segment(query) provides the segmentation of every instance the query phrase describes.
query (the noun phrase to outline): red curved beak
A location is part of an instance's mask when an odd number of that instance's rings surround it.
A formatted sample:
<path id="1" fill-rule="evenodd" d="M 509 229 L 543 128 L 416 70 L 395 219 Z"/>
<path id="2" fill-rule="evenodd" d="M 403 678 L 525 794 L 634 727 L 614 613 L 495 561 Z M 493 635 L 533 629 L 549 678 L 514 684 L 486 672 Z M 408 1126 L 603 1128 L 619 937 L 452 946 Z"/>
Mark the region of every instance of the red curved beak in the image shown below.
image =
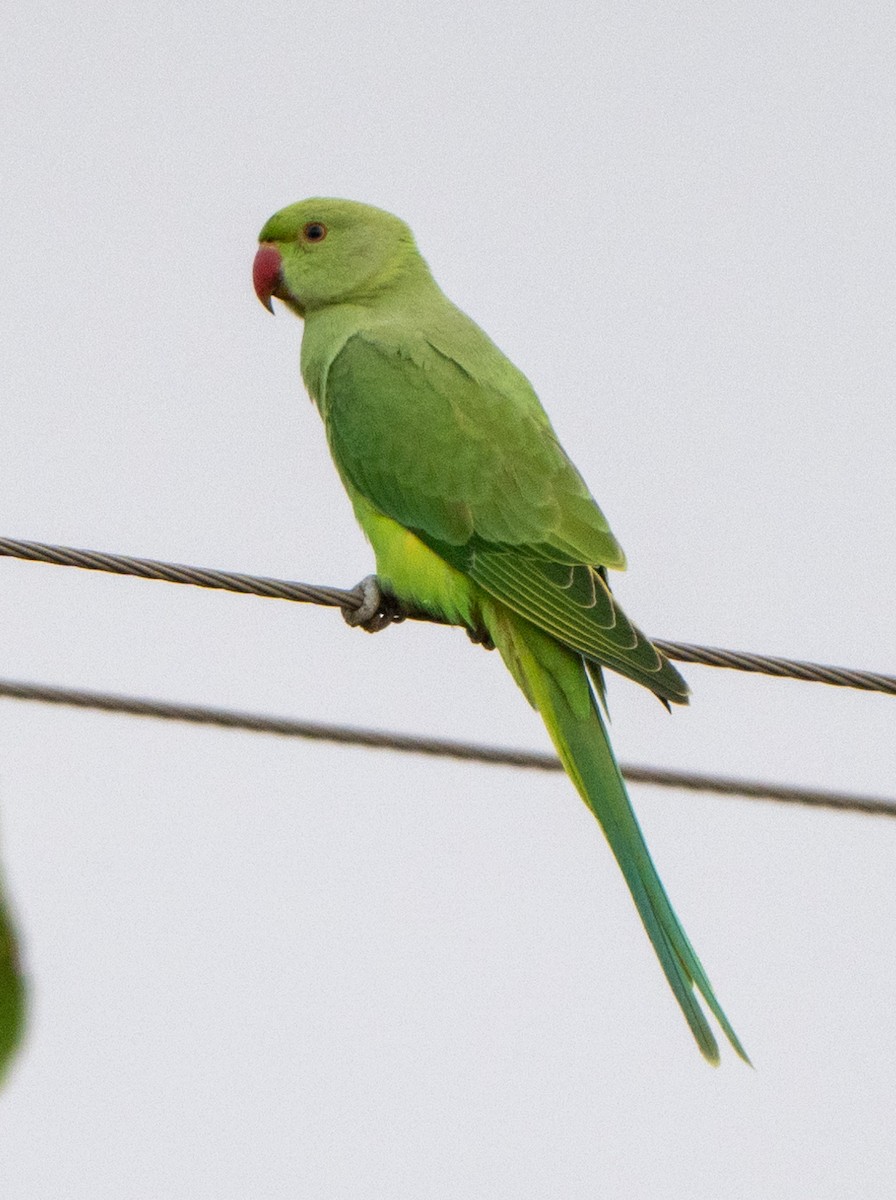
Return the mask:
<path id="1" fill-rule="evenodd" d="M 253 267 L 253 282 L 256 293 L 261 303 L 273 314 L 272 296 L 277 295 L 277 290 L 281 282 L 281 273 L 282 261 L 280 253 L 272 243 L 261 243 L 255 257 Z"/>

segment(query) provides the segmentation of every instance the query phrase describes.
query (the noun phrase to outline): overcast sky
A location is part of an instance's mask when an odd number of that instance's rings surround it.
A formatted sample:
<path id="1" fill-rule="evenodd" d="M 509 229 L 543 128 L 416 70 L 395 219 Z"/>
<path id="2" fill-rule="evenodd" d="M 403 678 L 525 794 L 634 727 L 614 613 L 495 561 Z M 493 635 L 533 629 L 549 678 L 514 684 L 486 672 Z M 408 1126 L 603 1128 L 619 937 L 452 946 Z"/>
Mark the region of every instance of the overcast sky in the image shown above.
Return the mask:
<path id="1" fill-rule="evenodd" d="M 896 18 L 891 4 L 359 4 L 63 4 L 50 1 L 4 15 L 2 89 L 2 534 L 349 587 L 373 568 L 298 377 L 299 322 L 260 309 L 249 279 L 257 232 L 271 212 L 306 195 L 339 195 L 380 205 L 408 219 L 439 282 L 529 375 L 630 558 L 617 590 L 627 611 L 652 635 L 893 671 Z M 892 1197 L 896 1076 L 896 822 L 635 787 L 632 796 L 672 899 L 756 1068 L 727 1053 L 715 1072 L 698 1056 L 596 824 L 566 779 L 0 701 L 0 833 L 33 989 L 29 1040 L 0 1099 L 0 1170 L 4 1200 L 188 1197 L 193 1200 L 677 1197 Z M 0 560 L 0 676 L 541 749 L 548 738 L 498 661 L 454 630 L 406 625 L 369 638 L 327 610 Z M 625 761 L 896 795 L 896 700 L 691 667 L 692 707 L 669 715 L 641 688 L 612 679 L 613 743 Z"/>

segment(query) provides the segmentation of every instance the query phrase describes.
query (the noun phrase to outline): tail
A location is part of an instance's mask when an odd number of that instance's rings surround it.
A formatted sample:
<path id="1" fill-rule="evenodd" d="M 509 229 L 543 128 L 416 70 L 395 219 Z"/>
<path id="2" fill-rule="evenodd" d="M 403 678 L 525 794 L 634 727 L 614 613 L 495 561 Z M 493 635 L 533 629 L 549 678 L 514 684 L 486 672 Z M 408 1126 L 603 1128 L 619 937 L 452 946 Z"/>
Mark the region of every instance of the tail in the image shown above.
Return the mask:
<path id="1" fill-rule="evenodd" d="M 634 813 L 581 657 L 504 609 L 488 622 L 495 641 L 514 677 L 540 713 L 567 772 L 604 831 L 668 981 L 704 1057 L 715 1066 L 719 1061 L 718 1045 L 696 994 L 700 994 L 737 1054 L 749 1064 L 748 1057 L 715 996 L 711 984 L 674 911 L 654 865 Z"/>

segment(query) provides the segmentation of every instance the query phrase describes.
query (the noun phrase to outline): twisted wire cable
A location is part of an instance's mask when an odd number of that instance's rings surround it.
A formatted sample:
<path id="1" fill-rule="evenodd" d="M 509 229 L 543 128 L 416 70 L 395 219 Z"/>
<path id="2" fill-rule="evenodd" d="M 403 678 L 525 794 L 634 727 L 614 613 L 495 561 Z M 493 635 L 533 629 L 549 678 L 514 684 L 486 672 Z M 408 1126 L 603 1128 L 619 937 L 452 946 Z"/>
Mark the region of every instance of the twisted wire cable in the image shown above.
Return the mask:
<path id="1" fill-rule="evenodd" d="M 348 590 L 323 585 L 308 584 L 68 547 L 0 537 L 0 556 L 101 571 L 272 598 L 336 607 L 353 613 L 369 601 L 361 586 Z M 874 672 L 656 639 L 652 639 L 657 647 L 670 658 L 680 661 L 882 693 L 896 695 L 896 676 Z M 399 610 L 398 617 L 444 623 L 424 613 Z"/>
<path id="2" fill-rule="evenodd" d="M 478 745 L 447 739 L 416 736 L 285 718 L 219 708 L 160 701 L 108 693 L 0 680 L 0 697 L 17 699 L 269 734 L 526 769 L 562 772 L 561 762 L 552 754 Z M 896 816 L 896 799 L 803 788 L 682 771 L 623 765 L 622 773 L 632 783 L 791 803 L 878 815 Z"/>
<path id="3" fill-rule="evenodd" d="M 669 657 L 678 661 L 694 663 L 811 682 L 819 682 L 837 686 L 896 695 L 896 676 L 863 670 L 822 665 L 817 663 L 655 639 L 651 639 L 654 645 Z"/>
<path id="4" fill-rule="evenodd" d="M 0 555 L 26 560 L 99 571 L 265 597 L 337 607 L 357 608 L 363 600 L 358 589 L 348 591 L 323 585 L 311 585 L 115 554 L 13 539 L 0 538 Z"/>

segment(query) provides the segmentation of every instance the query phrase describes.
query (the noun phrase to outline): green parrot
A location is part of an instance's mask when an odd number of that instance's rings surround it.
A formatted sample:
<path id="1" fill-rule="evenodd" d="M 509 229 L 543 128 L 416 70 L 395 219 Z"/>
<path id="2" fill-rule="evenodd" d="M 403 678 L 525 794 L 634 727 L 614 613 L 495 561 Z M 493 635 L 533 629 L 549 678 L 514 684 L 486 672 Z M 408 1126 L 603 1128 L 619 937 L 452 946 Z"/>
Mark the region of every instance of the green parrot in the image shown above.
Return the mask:
<path id="1" fill-rule="evenodd" d="M 405 222 L 380 209 L 345 200 L 313 198 L 288 206 L 270 218 L 261 231 L 253 272 L 256 293 L 270 311 L 275 296 L 304 321 L 300 368 L 307 389 L 321 413 L 332 456 L 359 522 L 374 549 L 378 583 L 399 605 L 465 627 L 475 639 L 495 646 L 527 699 L 540 713 L 570 779 L 603 828 L 670 985 L 705 1059 L 718 1063 L 718 1045 L 695 992 L 700 993 L 736 1052 L 749 1062 L 667 897 L 644 840 L 605 730 L 603 666 L 645 685 L 667 705 L 687 702 L 688 688 L 676 669 L 625 616 L 607 585 L 607 568 L 624 569 L 624 554 L 580 475 L 560 444 L 530 383 L 478 326 L 441 293 Z"/>

